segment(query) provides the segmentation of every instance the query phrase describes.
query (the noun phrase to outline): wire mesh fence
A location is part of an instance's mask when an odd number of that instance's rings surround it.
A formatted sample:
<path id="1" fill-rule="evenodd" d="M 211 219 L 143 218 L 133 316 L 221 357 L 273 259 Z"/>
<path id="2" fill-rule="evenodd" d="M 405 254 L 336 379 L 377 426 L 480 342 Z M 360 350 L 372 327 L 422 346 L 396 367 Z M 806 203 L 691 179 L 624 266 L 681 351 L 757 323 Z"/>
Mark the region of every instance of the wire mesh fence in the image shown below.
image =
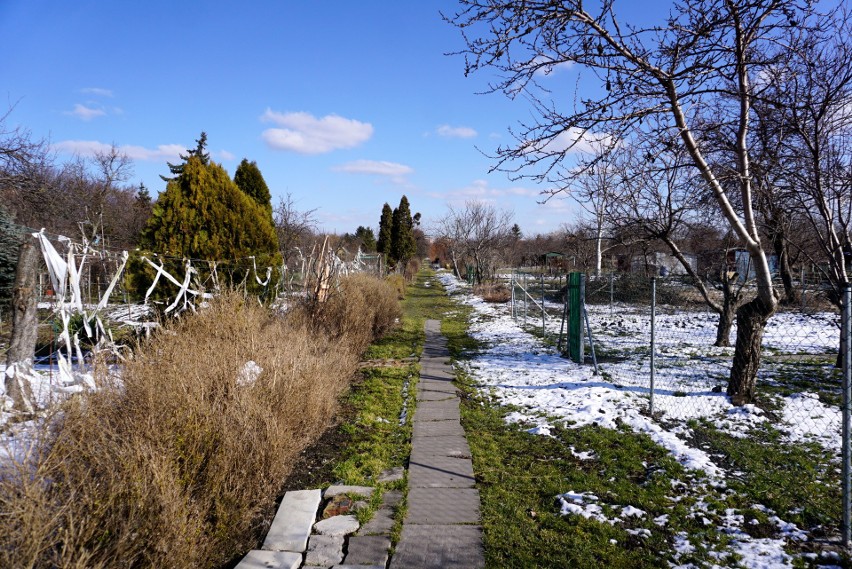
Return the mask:
<path id="1" fill-rule="evenodd" d="M 848 514 L 849 497 L 841 500 L 841 481 L 848 483 L 849 475 L 841 476 L 849 444 L 843 442 L 844 412 L 844 373 L 849 383 L 849 366 L 841 367 L 841 309 L 831 301 L 830 289 L 817 279 L 801 278 L 767 323 L 762 338 L 754 401 L 735 407 L 727 395 L 738 333 L 735 311 L 758 294 L 753 282 L 705 283 L 705 295 L 686 275 L 650 278 L 627 273 L 585 278 L 585 302 L 577 307 L 569 301 L 571 287 L 567 276 L 521 271 L 503 271 L 502 280 L 512 292 L 512 314 L 531 331 L 565 352 L 569 344 L 571 312 L 576 310 L 583 342 L 579 361 L 598 364 L 602 379 L 618 388 L 640 394 L 636 401 L 662 425 L 705 425 L 727 437 L 764 441 L 784 452 L 802 452 L 810 458 L 806 467 L 791 460 L 790 468 L 816 468 L 822 484 L 801 486 L 794 498 L 805 511 L 815 511 L 813 520 L 838 529 L 842 517 Z M 753 482 L 772 486 L 773 472 L 753 473 Z M 702 429 L 681 429 L 685 436 L 694 436 Z M 842 530 L 849 533 L 848 519 Z M 826 492 L 834 496 L 826 501 Z"/>

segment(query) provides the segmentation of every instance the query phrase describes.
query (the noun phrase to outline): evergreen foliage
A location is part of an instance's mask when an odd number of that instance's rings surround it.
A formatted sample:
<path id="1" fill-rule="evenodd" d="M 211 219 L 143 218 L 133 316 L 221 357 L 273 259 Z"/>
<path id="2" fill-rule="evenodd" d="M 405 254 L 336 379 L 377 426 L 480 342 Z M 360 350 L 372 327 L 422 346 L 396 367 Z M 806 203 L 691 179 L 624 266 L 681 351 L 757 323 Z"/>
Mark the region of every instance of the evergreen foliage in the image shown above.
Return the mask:
<path id="1" fill-rule="evenodd" d="M 376 251 L 385 254 L 386 258 L 390 254 L 391 246 L 391 237 L 393 212 L 389 204 L 385 203 L 382 210 L 379 227 L 379 233 L 376 245 Z"/>
<path id="2" fill-rule="evenodd" d="M 184 162 L 177 165 L 167 162 L 168 168 L 173 176 L 171 177 L 160 175 L 162 180 L 169 182 L 177 178 L 183 171 L 184 167 L 190 158 L 194 156 L 198 157 L 204 165 L 209 164 L 210 156 L 206 151 L 207 143 L 207 137 L 206 132 L 202 131 L 198 140 L 196 138 L 196 148 L 188 151 L 186 155 L 180 154 L 179 156 Z"/>
<path id="3" fill-rule="evenodd" d="M 11 215 L 0 204 L 0 305 L 6 305 L 10 302 L 16 273 L 19 249 L 25 233 L 25 229 L 15 223 Z"/>
<path id="4" fill-rule="evenodd" d="M 358 226 L 355 232 L 355 238 L 361 241 L 361 243 L 365 252 L 372 252 L 376 250 L 376 239 L 372 229 L 364 226 Z"/>
<path id="5" fill-rule="evenodd" d="M 234 181 L 238 188 L 251 198 L 259 205 L 268 211 L 271 219 L 272 213 L 271 193 L 255 161 L 250 162 L 245 157 L 240 163 L 236 170 L 234 177 Z"/>
<path id="6" fill-rule="evenodd" d="M 416 253 L 416 244 L 413 232 L 413 222 L 409 203 L 407 197 L 403 195 L 398 206 L 392 213 L 390 260 L 396 265 L 404 267 L 407 263 Z"/>
<path id="7" fill-rule="evenodd" d="M 181 275 L 180 258 L 186 258 L 221 262 L 226 261 L 219 276 L 234 284 L 244 280 L 250 288 L 254 285 L 253 269 L 250 257 L 255 256 L 258 273 L 268 266 L 278 267 L 281 262 L 276 232 L 269 212 L 240 190 L 221 165 L 205 162 L 203 158 L 192 154 L 183 166 L 181 174 L 167 184 L 166 189 L 159 197 L 143 232 L 141 243 L 144 249 L 172 258 L 169 265 Z M 134 287 L 138 293 L 145 282 L 137 281 Z"/>

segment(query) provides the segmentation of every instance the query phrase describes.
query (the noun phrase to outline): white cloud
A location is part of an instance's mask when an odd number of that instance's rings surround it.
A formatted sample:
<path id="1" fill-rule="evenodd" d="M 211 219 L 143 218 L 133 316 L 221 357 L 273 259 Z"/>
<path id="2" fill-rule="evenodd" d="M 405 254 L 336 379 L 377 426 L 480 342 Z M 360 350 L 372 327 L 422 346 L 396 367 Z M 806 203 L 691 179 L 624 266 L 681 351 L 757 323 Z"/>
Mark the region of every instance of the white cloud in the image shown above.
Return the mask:
<path id="1" fill-rule="evenodd" d="M 223 161 L 230 161 L 235 159 L 236 157 L 234 154 L 226 150 L 221 150 L 213 154 Z"/>
<path id="2" fill-rule="evenodd" d="M 67 111 L 65 114 L 71 115 L 81 119 L 81 120 L 88 121 L 96 117 L 107 115 L 103 109 L 90 107 L 77 103 L 72 111 Z"/>
<path id="3" fill-rule="evenodd" d="M 80 93 L 98 96 L 103 97 L 113 97 L 113 94 L 112 90 L 102 88 L 94 87 L 90 87 L 88 88 L 84 88 L 80 90 Z"/>
<path id="4" fill-rule="evenodd" d="M 381 176 L 398 177 L 407 175 L 413 173 L 413 169 L 407 165 L 386 161 L 356 160 L 332 168 L 336 171 L 349 173 L 379 175 Z"/>
<path id="5" fill-rule="evenodd" d="M 580 128 L 572 127 L 547 140 L 539 141 L 531 141 L 524 150 L 531 153 L 554 153 L 567 151 L 569 153 L 596 153 L 601 147 L 605 147 L 613 143 L 611 135 L 583 132 Z"/>
<path id="6" fill-rule="evenodd" d="M 570 61 L 556 62 L 544 56 L 535 57 L 532 62 L 533 65 L 542 65 L 542 67 L 538 67 L 534 73 L 536 77 L 540 77 L 552 75 L 558 71 L 563 71 L 569 69 L 573 66 L 573 62 Z"/>
<path id="7" fill-rule="evenodd" d="M 436 129 L 436 133 L 440 136 L 450 138 L 472 138 L 477 136 L 477 131 L 472 128 L 463 126 L 455 127 L 448 125 L 441 125 Z"/>
<path id="8" fill-rule="evenodd" d="M 186 153 L 187 149 L 183 146 L 175 144 L 160 145 L 155 149 L 149 149 L 141 146 L 131 145 L 118 146 L 118 150 L 134 160 L 152 161 L 179 160 L 181 154 Z M 109 152 L 111 145 L 100 141 L 66 140 L 54 144 L 53 148 L 59 152 L 84 156 L 93 156 L 98 153 Z"/>
<path id="9" fill-rule="evenodd" d="M 334 115 L 317 118 L 306 112 L 280 113 L 268 109 L 261 117 L 262 122 L 270 122 L 284 128 L 269 128 L 262 133 L 262 139 L 273 149 L 297 152 L 303 154 L 321 154 L 335 150 L 355 147 L 370 139 L 373 133 L 373 128 L 371 124 Z"/>
<path id="10" fill-rule="evenodd" d="M 521 197 L 537 197 L 541 194 L 539 190 L 517 186 L 506 188 L 492 188 L 486 180 L 479 179 L 473 181 L 467 186 L 445 192 L 437 192 L 429 193 L 430 197 L 447 200 L 454 203 L 460 203 L 470 199 L 492 202 L 499 198 L 516 196 Z"/>

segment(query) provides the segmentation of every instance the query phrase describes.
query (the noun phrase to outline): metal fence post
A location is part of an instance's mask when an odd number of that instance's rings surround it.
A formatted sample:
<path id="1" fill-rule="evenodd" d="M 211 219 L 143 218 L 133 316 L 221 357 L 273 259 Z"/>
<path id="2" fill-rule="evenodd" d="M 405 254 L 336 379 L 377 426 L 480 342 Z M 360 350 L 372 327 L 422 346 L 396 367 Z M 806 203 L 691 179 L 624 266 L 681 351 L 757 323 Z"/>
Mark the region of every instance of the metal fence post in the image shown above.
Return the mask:
<path id="1" fill-rule="evenodd" d="M 544 338 L 546 333 L 545 320 L 545 289 L 544 272 L 542 272 L 541 277 L 541 300 L 542 322 L 542 337 Z"/>
<path id="2" fill-rule="evenodd" d="M 524 292 L 523 314 L 523 318 L 524 326 L 526 326 L 527 322 L 527 307 L 528 301 L 526 297 L 528 295 L 527 288 L 527 275 L 528 274 L 524 273 L 523 278 L 523 286 L 522 288 Z"/>
<path id="3" fill-rule="evenodd" d="M 852 285 L 848 282 L 843 285 L 842 298 L 842 307 L 841 350 L 843 378 L 842 397 L 843 410 L 842 415 L 842 485 L 843 515 L 841 528 L 843 544 L 847 547 L 852 543 L 852 482 L 849 477 L 852 472 L 852 448 L 850 438 L 850 418 L 852 418 Z"/>
<path id="4" fill-rule="evenodd" d="M 612 314 L 614 301 L 614 278 L 613 273 L 610 273 L 609 278 L 609 283 L 610 301 L 609 305 L 610 309 L 610 314 Z"/>
<path id="5" fill-rule="evenodd" d="M 655 377 L 655 323 L 656 301 L 656 277 L 651 277 L 651 305 L 650 338 L 650 396 L 649 411 L 652 416 L 654 412 L 654 399 Z"/>
<path id="6" fill-rule="evenodd" d="M 515 304 L 515 271 L 513 270 L 510 275 L 511 291 L 511 314 L 514 321 L 516 319 Z"/>

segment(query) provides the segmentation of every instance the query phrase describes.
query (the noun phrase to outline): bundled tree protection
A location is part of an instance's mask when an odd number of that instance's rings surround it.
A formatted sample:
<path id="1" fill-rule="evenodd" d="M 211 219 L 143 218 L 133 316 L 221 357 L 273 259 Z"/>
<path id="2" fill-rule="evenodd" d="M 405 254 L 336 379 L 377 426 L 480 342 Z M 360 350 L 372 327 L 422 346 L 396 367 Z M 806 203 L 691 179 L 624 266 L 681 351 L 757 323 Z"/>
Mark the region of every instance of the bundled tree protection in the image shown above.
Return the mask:
<path id="1" fill-rule="evenodd" d="M 694 190 L 705 193 L 751 256 L 756 276 L 756 297 L 737 308 L 737 339 L 727 392 L 736 405 L 753 400 L 765 325 L 779 305 L 761 233 L 752 173 L 754 158 L 749 136 L 757 118 L 753 108 L 765 85 L 762 81 L 778 63 L 802 57 L 805 52 L 789 48 L 791 37 L 803 42 L 826 31 L 815 4 L 809 1 L 747 0 L 685 0 L 675 3 L 667 20 L 644 29 L 618 22 L 614 0 L 603 0 L 590 12 L 581 0 L 506 2 L 494 0 L 461 0 L 462 10 L 444 18 L 462 30 L 465 41 L 465 73 L 494 68 L 499 76 L 491 89 L 514 98 L 520 95 L 533 103 L 533 119 L 513 131 L 514 143 L 496 149 L 496 168 L 564 189 L 594 165 L 595 161 L 577 164 L 569 160 L 571 152 L 593 140 L 611 150 L 623 145 L 637 146 L 648 163 L 677 147 L 684 150 L 691 166 L 705 183 Z M 541 76 L 566 63 L 574 66 L 589 94 L 567 109 L 548 91 L 540 87 Z"/>
<path id="2" fill-rule="evenodd" d="M 413 232 L 413 222 L 409 202 L 406 196 L 403 195 L 398 206 L 392 213 L 390 258 L 391 262 L 400 267 L 405 267 L 408 262 L 415 254 L 417 249 L 415 239 Z"/>
<path id="3" fill-rule="evenodd" d="M 192 154 L 182 167 L 180 175 L 171 180 L 155 204 L 142 236 L 142 248 L 175 259 L 197 259 L 220 263 L 222 271 L 233 282 L 252 282 L 253 256 L 259 273 L 267 267 L 279 268 L 281 261 L 276 234 L 269 211 L 238 188 L 223 167 L 214 163 L 205 163 L 201 157 Z M 262 280 L 265 274 L 257 274 Z"/>

